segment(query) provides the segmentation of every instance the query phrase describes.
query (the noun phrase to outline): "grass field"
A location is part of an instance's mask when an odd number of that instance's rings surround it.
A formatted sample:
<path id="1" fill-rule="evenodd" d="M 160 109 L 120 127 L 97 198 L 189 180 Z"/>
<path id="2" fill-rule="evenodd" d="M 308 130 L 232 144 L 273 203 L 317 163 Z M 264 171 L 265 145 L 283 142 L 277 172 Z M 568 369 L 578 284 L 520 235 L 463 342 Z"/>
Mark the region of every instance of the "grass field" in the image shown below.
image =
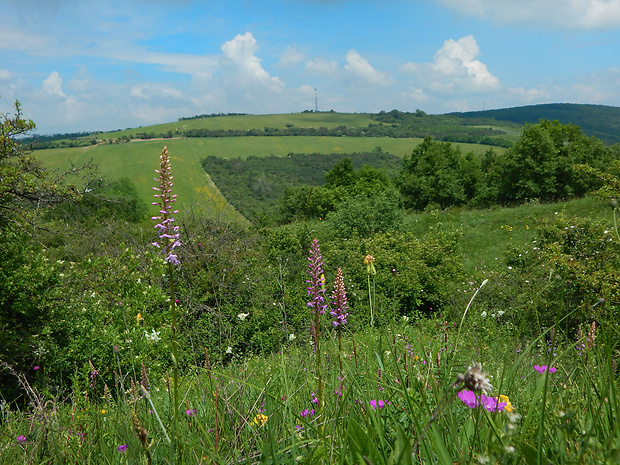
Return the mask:
<path id="1" fill-rule="evenodd" d="M 311 127 L 317 128 L 321 127 L 332 128 L 339 126 L 356 127 L 365 127 L 373 121 L 367 113 L 296 113 L 292 114 L 262 115 L 247 115 L 212 117 L 191 119 L 140 128 L 131 128 L 120 131 L 106 132 L 98 135 L 102 138 L 116 138 L 141 132 L 152 132 L 156 134 L 165 133 L 169 131 L 183 131 L 193 129 L 226 130 L 231 129 L 240 130 L 270 128 L 283 128 L 287 125 L 291 125 L 304 128 Z"/>
<path id="2" fill-rule="evenodd" d="M 202 168 L 200 160 L 210 155 L 229 158 L 261 157 L 270 155 L 285 156 L 290 153 L 345 153 L 371 151 L 378 146 L 384 151 L 403 157 L 411 152 L 422 139 L 373 138 L 276 136 L 272 137 L 192 138 L 141 141 L 122 144 L 102 145 L 74 148 L 39 150 L 35 154 L 50 170 L 63 169 L 69 166 L 69 160 L 76 166 L 91 160 L 98 165 L 100 174 L 110 179 L 127 177 L 131 179 L 145 202 L 150 203 L 154 172 L 158 165 L 159 156 L 164 145 L 168 146 L 175 172 L 175 185 L 180 199 L 185 199 L 186 205 L 198 206 L 209 211 L 225 212 L 231 218 L 236 216 Z M 485 153 L 491 147 L 475 144 L 459 144 L 463 153 L 471 151 L 477 154 Z M 494 148 L 498 153 L 506 149 Z"/>
<path id="3" fill-rule="evenodd" d="M 611 230 L 613 226 L 613 220 L 608 204 L 593 197 L 587 197 L 564 202 L 541 204 L 531 203 L 512 208 L 500 208 L 476 210 L 469 210 L 461 208 L 451 208 L 442 212 L 412 214 L 407 217 L 407 229 L 421 236 L 437 229 L 459 230 L 462 234 L 460 250 L 463 255 L 463 264 L 467 273 L 473 273 L 476 268 L 491 271 L 498 271 L 505 266 L 505 252 L 510 247 L 530 244 L 535 237 L 537 225 L 545 218 L 550 219 L 561 214 L 571 217 L 590 218 L 609 222 Z"/>

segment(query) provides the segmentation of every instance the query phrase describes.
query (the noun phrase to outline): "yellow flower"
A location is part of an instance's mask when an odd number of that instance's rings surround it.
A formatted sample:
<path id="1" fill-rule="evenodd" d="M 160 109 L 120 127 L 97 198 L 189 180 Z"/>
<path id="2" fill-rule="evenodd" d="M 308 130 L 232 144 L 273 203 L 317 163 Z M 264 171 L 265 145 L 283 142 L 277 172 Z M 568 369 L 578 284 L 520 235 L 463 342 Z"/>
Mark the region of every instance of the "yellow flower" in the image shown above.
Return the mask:
<path id="1" fill-rule="evenodd" d="M 250 426 L 261 426 L 268 420 L 268 416 L 261 413 L 260 413 L 255 416 L 253 420 L 250 424 Z"/>
<path id="2" fill-rule="evenodd" d="M 136 315 L 137 324 L 141 324 L 139 323 L 144 320 L 140 312 Z"/>
<path id="3" fill-rule="evenodd" d="M 512 405 L 507 395 L 500 395 L 499 398 L 499 402 L 504 402 L 506 403 L 506 407 L 505 405 L 504 410 L 508 412 L 512 412 Z"/>
<path id="4" fill-rule="evenodd" d="M 367 267 L 367 273 L 370 274 L 376 274 L 376 270 L 374 265 L 375 259 L 372 255 L 366 255 L 365 260 L 364 258 L 364 263 Z"/>
<path id="5" fill-rule="evenodd" d="M 107 410 L 106 409 L 102 409 L 101 412 L 101 414 L 106 414 L 107 412 Z"/>

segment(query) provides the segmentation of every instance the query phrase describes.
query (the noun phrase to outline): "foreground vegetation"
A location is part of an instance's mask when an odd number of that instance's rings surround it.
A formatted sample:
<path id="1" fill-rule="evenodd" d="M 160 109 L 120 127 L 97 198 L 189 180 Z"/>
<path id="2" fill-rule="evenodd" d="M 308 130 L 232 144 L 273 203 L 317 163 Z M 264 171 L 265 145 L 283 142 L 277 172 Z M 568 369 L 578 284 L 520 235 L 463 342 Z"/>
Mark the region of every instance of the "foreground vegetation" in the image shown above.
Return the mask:
<path id="1" fill-rule="evenodd" d="M 123 178 L 107 184 L 76 167 L 64 175 L 84 177 L 71 186 L 58 177 L 53 184 L 36 160 L 21 152 L 13 137 L 32 128 L 17 109 L 14 117 L 6 115 L 2 127 L 0 218 L 0 294 L 1 388 L 0 455 L 3 463 L 529 463 L 615 463 L 620 453 L 620 437 L 617 426 L 620 282 L 616 279 L 620 258 L 616 195 L 620 188 L 614 151 L 587 152 L 611 157 L 607 164 L 582 166 L 579 183 L 593 177 L 599 195 L 552 204 L 537 199 L 515 208 L 428 207 L 426 213 L 405 212 L 389 193 L 391 178 L 376 169 L 341 160 L 326 173 L 325 189 L 346 194 L 326 217 L 276 226 L 247 224 L 185 208 L 172 179 L 181 157 L 171 144 L 143 175 L 158 167 L 154 206 L 147 210 L 134 185 Z M 409 162 L 451 147 L 426 139 L 428 150 Z M 583 147 L 601 148 L 596 142 L 577 136 Z"/>

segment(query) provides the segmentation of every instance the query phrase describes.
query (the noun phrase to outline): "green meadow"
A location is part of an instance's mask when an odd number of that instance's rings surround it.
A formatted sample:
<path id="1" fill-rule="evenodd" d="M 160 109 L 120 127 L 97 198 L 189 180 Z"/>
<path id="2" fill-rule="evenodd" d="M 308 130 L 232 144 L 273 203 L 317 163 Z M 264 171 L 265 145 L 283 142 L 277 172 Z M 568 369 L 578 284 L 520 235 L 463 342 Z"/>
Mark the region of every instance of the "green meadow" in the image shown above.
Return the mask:
<path id="1" fill-rule="evenodd" d="M 107 180 L 129 178 L 150 210 L 146 218 L 130 219 L 95 195 L 49 209 L 40 219 L 42 228 L 30 230 L 4 223 L 0 240 L 0 393 L 0 464 L 218 464 L 324 464 L 403 465 L 422 464 L 591 465 L 620 463 L 620 327 L 618 323 L 620 251 L 616 201 L 591 195 L 559 202 L 534 201 L 503 208 L 428 207 L 424 212 L 406 212 L 379 196 L 344 198 L 350 216 L 307 217 L 285 225 L 253 225 L 234 211 L 202 168 L 201 160 L 209 155 L 242 159 L 302 153 L 388 152 L 404 158 L 422 139 L 287 136 L 172 139 L 99 144 L 91 147 L 40 150 L 33 153 L 52 171 L 93 163 Z M 191 124 L 287 124 L 365 124 L 362 115 L 299 114 L 285 118 L 245 116 L 188 120 L 168 125 Z M 397 210 L 393 223 L 367 234 L 339 229 L 340 223 L 362 224 L 380 220 Z M 490 146 L 459 144 L 462 154 L 471 151 L 480 158 Z M 376 191 L 379 177 L 362 178 L 361 187 Z M 2 204 L 28 214 L 20 203 Z M 169 159 L 161 151 L 167 144 Z"/>
<path id="2" fill-rule="evenodd" d="M 153 185 L 153 162 L 156 162 L 163 146 L 167 144 L 175 169 L 175 181 L 179 196 L 187 206 L 196 206 L 212 211 L 228 211 L 232 217 L 236 216 L 202 168 L 200 161 L 207 156 L 244 159 L 248 157 L 285 156 L 290 153 L 340 153 L 369 152 L 379 146 L 383 151 L 402 157 L 411 152 L 421 139 L 372 138 L 276 136 L 272 137 L 237 137 L 176 139 L 137 141 L 123 144 L 104 144 L 86 147 L 38 150 L 35 155 L 52 171 L 66 169 L 72 163 L 77 166 L 92 160 L 99 168 L 99 173 L 109 179 L 130 178 L 140 193 L 143 201 L 150 203 L 149 190 Z M 463 153 L 471 151 L 479 155 L 484 153 L 491 147 L 475 144 L 454 144 L 460 146 Z M 499 154 L 504 148 L 494 148 Z M 242 117 L 226 117 L 233 119 Z"/>

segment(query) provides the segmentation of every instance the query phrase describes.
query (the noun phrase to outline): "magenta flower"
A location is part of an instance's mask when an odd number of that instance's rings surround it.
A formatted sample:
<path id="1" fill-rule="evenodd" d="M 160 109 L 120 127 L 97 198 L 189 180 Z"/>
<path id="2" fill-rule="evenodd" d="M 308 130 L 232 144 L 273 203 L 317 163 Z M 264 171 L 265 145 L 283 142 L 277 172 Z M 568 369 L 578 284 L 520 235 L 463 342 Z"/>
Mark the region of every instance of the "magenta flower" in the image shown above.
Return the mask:
<path id="1" fill-rule="evenodd" d="M 379 400 L 370 400 L 370 406 L 372 410 L 378 409 L 382 409 L 390 403 L 389 401 Z"/>
<path id="2" fill-rule="evenodd" d="M 315 412 L 315 409 L 307 409 L 305 410 L 300 412 L 300 416 L 305 418 L 309 418 L 313 416 Z"/>
<path id="3" fill-rule="evenodd" d="M 35 371 L 39 370 L 40 367 L 38 366 L 34 366 L 33 369 Z"/>
<path id="4" fill-rule="evenodd" d="M 507 404 L 506 402 L 501 402 L 495 397 L 489 397 L 483 394 L 478 395 L 473 391 L 464 389 L 458 392 L 458 398 L 470 408 L 475 408 L 481 405 L 489 412 L 496 412 L 504 410 Z"/>
<path id="5" fill-rule="evenodd" d="M 507 404 L 506 402 L 500 402 L 498 398 L 494 397 L 489 397 L 482 395 L 483 399 L 484 407 L 487 411 L 492 412 L 496 412 L 504 410 Z"/>
<path id="6" fill-rule="evenodd" d="M 458 396 L 461 400 L 464 403 L 470 408 L 474 408 L 478 407 L 479 403 L 479 398 L 474 391 L 469 390 L 465 389 L 458 392 Z"/>
<path id="7" fill-rule="evenodd" d="M 117 447 L 117 451 L 122 452 L 120 453 L 124 453 L 127 450 L 128 446 L 126 445 L 121 445 Z"/>
<path id="8" fill-rule="evenodd" d="M 540 373 L 545 373 L 545 371 L 549 370 L 550 373 L 554 373 L 558 370 L 557 369 L 553 367 L 549 367 L 546 365 L 541 366 L 537 365 L 534 365 L 534 369 Z"/>
<path id="9" fill-rule="evenodd" d="M 16 438 L 17 442 L 22 443 L 24 443 L 27 439 L 27 437 L 23 435 L 21 435 Z"/>
<path id="10" fill-rule="evenodd" d="M 197 414 L 197 410 L 195 409 L 189 409 L 185 411 L 188 416 L 195 416 Z"/>

